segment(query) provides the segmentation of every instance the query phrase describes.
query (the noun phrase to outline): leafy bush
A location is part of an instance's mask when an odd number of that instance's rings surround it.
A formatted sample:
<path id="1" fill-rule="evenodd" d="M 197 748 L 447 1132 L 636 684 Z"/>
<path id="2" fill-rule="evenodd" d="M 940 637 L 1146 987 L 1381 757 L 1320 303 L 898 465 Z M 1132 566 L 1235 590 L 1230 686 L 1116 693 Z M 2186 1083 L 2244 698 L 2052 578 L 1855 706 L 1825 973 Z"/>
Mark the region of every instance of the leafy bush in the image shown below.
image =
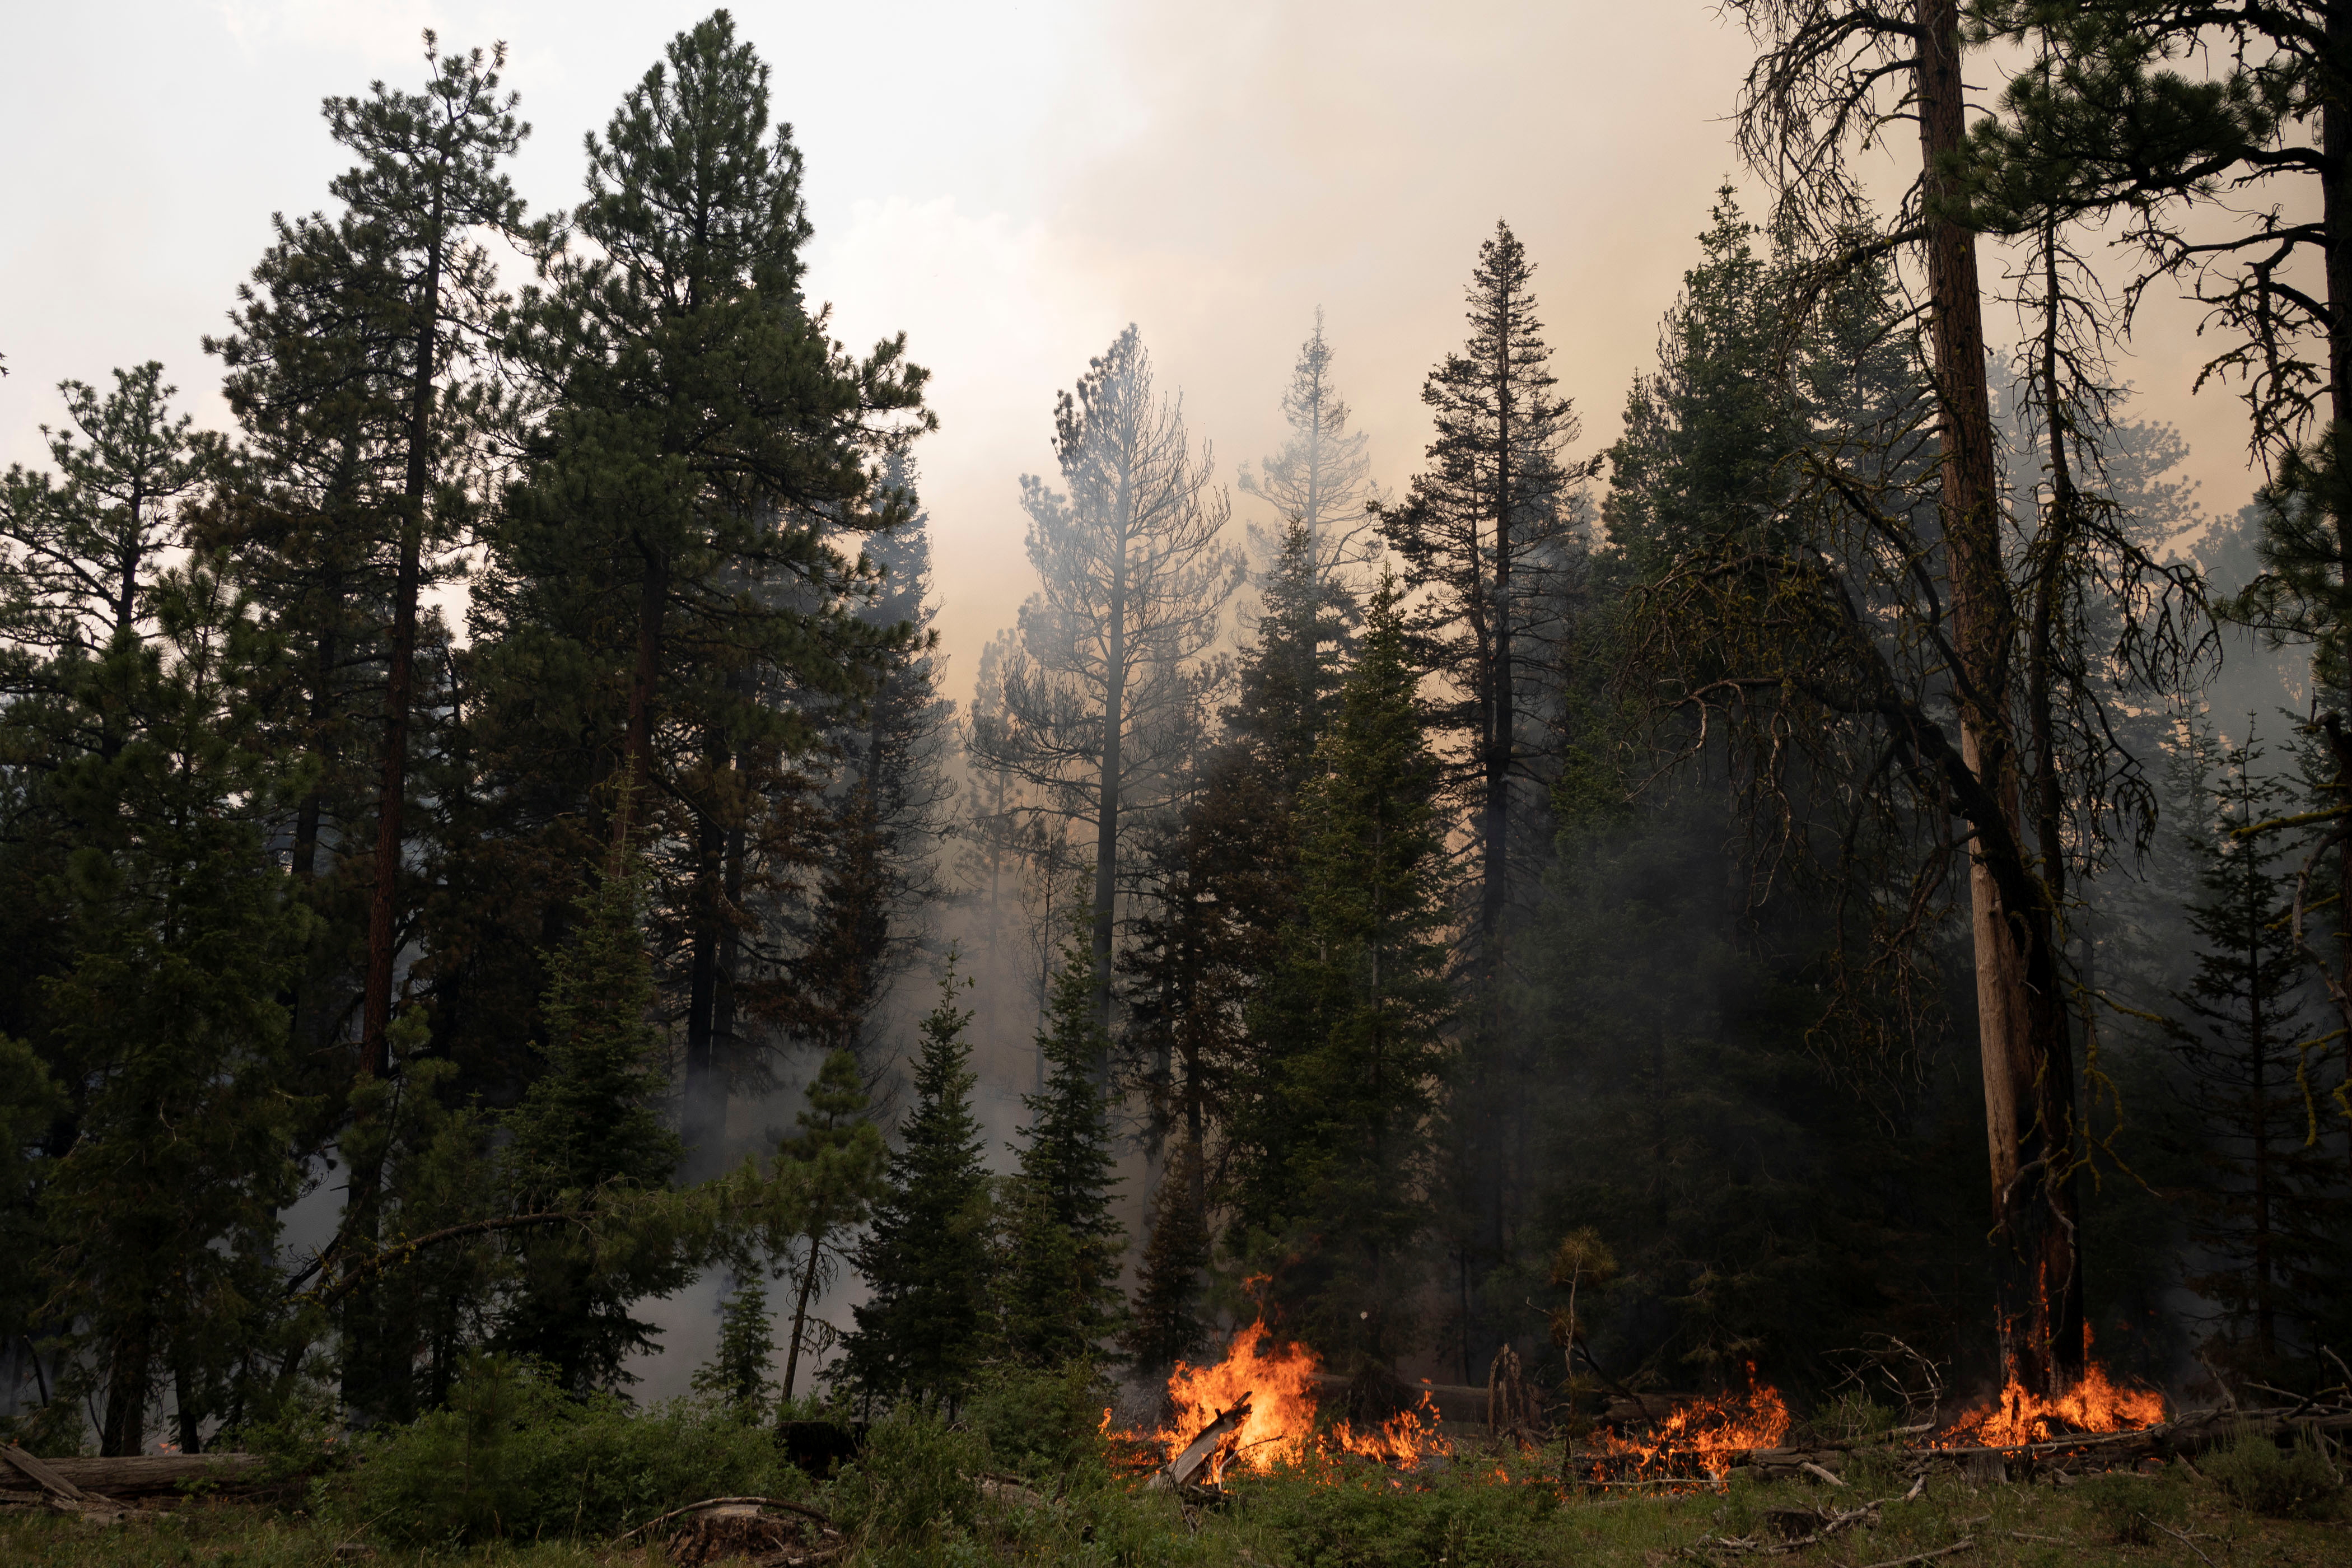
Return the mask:
<path id="1" fill-rule="evenodd" d="M 482 1357 L 469 1365 L 445 1408 L 362 1444 L 352 1472 L 321 1484 L 320 1507 L 348 1522 L 415 1543 L 613 1534 L 675 1507 L 716 1495 L 803 1496 L 808 1485 L 779 1455 L 770 1433 L 707 1401 L 681 1400 L 635 1412 L 612 1394 L 577 1400 L 506 1358 Z"/>
<path id="2" fill-rule="evenodd" d="M 1394 1486 L 1381 1473 L 1328 1485 L 1280 1479 L 1251 1493 L 1251 1517 L 1270 1525 L 1286 1542 L 1295 1568 L 1420 1568 L 1441 1562 L 1448 1568 L 1513 1568 L 1538 1556 L 1535 1525 L 1541 1511 L 1557 1502 L 1548 1489 L 1496 1487 L 1443 1483 L 1418 1490 Z"/>
<path id="3" fill-rule="evenodd" d="M 966 1404 L 965 1423 L 987 1446 L 992 1466 L 1055 1491 L 1091 1490 L 1108 1479 L 1101 1426 L 1111 1392 L 1095 1367 L 1076 1361 L 1060 1372 L 1046 1373 L 1014 1371 L 996 1375 Z"/>
<path id="4" fill-rule="evenodd" d="M 976 1434 L 959 1428 L 929 1409 L 907 1405 L 872 1426 L 858 1461 L 844 1468 L 831 1489 L 832 1512 L 837 1526 L 860 1535 L 867 1546 L 895 1563 L 967 1535 L 979 1520 L 981 1500 L 976 1478 L 989 1468 L 987 1446 Z"/>
<path id="5" fill-rule="evenodd" d="M 2279 1518 L 2319 1518 L 2331 1510 L 2341 1485 L 2331 1467 L 2308 1436 L 2297 1441 L 2292 1449 L 2283 1450 L 2268 1436 L 2248 1434 L 2207 1456 L 2201 1468 L 2236 1506 Z"/>
<path id="6" fill-rule="evenodd" d="M 2185 1487 L 2170 1476 L 2150 1477 L 2123 1471 L 2084 1477 L 2075 1484 L 2074 1493 L 2086 1505 L 2095 1524 L 2106 1538 L 2121 1544 L 2158 1545 L 2167 1539 L 2158 1525 L 2179 1531 L 2186 1528 L 2189 1500 Z"/>

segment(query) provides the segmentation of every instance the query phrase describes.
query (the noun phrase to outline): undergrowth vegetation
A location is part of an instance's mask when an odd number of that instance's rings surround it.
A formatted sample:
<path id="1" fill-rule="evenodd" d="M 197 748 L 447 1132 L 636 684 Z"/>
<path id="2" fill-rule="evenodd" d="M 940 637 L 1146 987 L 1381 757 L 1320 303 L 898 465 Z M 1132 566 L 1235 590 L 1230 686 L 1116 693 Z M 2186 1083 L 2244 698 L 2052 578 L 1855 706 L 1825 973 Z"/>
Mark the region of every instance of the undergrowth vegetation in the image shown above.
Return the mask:
<path id="1" fill-rule="evenodd" d="M 820 1478 L 792 1465 L 773 1429 L 708 1399 L 633 1408 L 614 1397 L 570 1398 L 526 1365 L 485 1357 L 472 1363 L 446 1407 L 353 1444 L 314 1442 L 308 1489 L 282 1489 L 277 1507 L 195 1496 L 159 1518 L 103 1529 L 57 1514 L 0 1514 L 0 1562 L 41 1568 L 195 1563 L 282 1568 L 369 1557 L 409 1563 L 497 1562 L 537 1568 L 666 1563 L 657 1543 L 626 1532 L 672 1509 L 717 1495 L 782 1497 L 824 1511 L 846 1541 L 841 1568 L 1657 1568 L 1667 1561 L 1733 1561 L 1707 1545 L 1742 1538 L 1769 1545 L 1790 1510 L 1885 1499 L 1880 1522 L 1793 1558 L 1821 1564 L 1874 1564 L 1934 1552 L 1979 1568 L 2180 1563 L 2317 1565 L 2352 1561 L 2352 1527 L 2329 1452 L 2248 1440 L 2208 1453 L 2198 1468 L 1979 1486 L 1944 1473 L 1906 1501 L 1907 1477 L 1856 1464 L 1836 1493 L 1812 1482 L 1702 1486 L 1679 1495 L 1562 1489 L 1548 1474 L 1557 1454 L 1465 1452 L 1410 1479 L 1363 1462 L 1318 1462 L 1236 1477 L 1223 1502 L 1194 1508 L 1123 1471 L 1101 1426 L 1108 1389 L 1087 1369 L 998 1376 L 953 1410 L 907 1406 L 866 1423 L 857 1456 Z M 291 1425 L 280 1430 L 281 1465 L 296 1462 Z M 855 1412 L 836 1405 L 828 1418 L 853 1425 Z"/>

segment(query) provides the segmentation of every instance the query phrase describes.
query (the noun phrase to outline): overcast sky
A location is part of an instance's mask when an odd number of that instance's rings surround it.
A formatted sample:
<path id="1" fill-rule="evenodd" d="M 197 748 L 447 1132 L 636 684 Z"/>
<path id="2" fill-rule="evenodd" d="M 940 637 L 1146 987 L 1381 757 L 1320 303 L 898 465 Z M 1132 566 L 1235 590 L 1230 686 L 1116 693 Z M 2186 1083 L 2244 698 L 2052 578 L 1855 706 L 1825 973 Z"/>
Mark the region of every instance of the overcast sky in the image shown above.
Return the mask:
<path id="1" fill-rule="evenodd" d="M 1535 0 L 1523 4 L 1277 4 L 1273 0 L 811 5 L 751 0 L 733 7 L 740 29 L 774 69 L 774 102 L 807 156 L 812 288 L 854 347 L 903 328 L 932 383 L 942 429 L 921 448 L 955 695 L 965 695 L 976 649 L 1029 592 L 1016 477 L 1047 467 L 1051 396 L 1133 320 L 1200 437 L 1214 442 L 1220 479 L 1279 445 L 1278 395 L 1318 304 L 1381 480 L 1401 486 L 1428 437 L 1418 390 L 1429 365 L 1463 338 L 1462 293 L 1480 240 L 1506 217 L 1530 248 L 1557 372 L 1584 416 L 1583 452 L 1613 439 L 1630 376 L 1646 364 L 1718 183 L 1735 171 L 1727 126 L 1748 44 L 1701 0 Z M 534 211 L 567 205 L 580 189 L 581 140 L 704 5 L 589 0 L 92 0 L 11 8 L 5 33 L 11 79 L 0 104 L 1 459 L 35 460 L 59 377 L 102 381 L 109 367 L 161 358 L 201 423 L 226 422 L 200 343 L 267 243 L 271 211 L 318 208 L 343 160 L 317 114 L 321 96 L 421 81 L 420 29 L 436 27 L 446 48 L 504 39 L 532 134 L 514 173 Z M 2143 413 L 2183 426 L 2210 510 L 2232 510 L 2247 498 L 2242 412 L 2223 393 L 2188 396 L 2197 349 L 2188 310 L 2161 306 L 2146 317 L 2135 364 Z"/>

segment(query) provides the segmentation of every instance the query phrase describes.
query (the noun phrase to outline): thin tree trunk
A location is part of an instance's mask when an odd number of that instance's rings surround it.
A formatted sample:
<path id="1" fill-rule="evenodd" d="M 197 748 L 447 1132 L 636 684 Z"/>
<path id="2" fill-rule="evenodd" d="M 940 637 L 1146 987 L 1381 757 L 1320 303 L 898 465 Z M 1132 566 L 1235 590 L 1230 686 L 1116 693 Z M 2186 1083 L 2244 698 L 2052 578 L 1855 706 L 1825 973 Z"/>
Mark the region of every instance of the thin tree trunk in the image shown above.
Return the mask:
<path id="1" fill-rule="evenodd" d="M 709 797 L 730 753 L 724 733 L 714 729 L 706 739 L 704 798 L 695 807 L 696 858 L 694 912 L 686 1032 L 685 1091 L 681 1128 L 688 1179 L 700 1179 L 716 1173 L 725 1137 L 726 1066 L 716 1055 L 717 1013 L 720 978 L 722 934 L 729 927 L 724 891 L 728 833 L 718 814 L 734 804 L 715 802 Z"/>
<path id="2" fill-rule="evenodd" d="M 1122 473 L 1115 517 L 1118 526 L 1108 618 L 1101 773 L 1099 784 L 1093 915 L 1092 951 L 1095 966 L 1094 1015 L 1100 1037 L 1108 1039 L 1112 1010 L 1111 964 L 1115 926 L 1116 874 L 1120 797 L 1126 641 L 1127 551 L 1133 501 L 1129 478 Z M 1110 1064 L 1107 1053 L 1096 1070 L 1098 1085 L 1107 1093 Z"/>
<path id="3" fill-rule="evenodd" d="M 782 1384 L 780 1403 L 789 1402 L 792 1397 L 812 1298 L 820 1269 L 823 1236 L 826 1227 L 824 1215 L 820 1214 L 810 1226 L 807 1235 L 809 1252 L 798 1283 L 794 1310 L 789 1335 L 787 1363 Z"/>
<path id="4" fill-rule="evenodd" d="M 2081 1259 L 2070 1203 L 2071 1121 L 2057 1118 L 2071 1091 L 2073 1068 L 2046 908 L 2007 908 L 1985 856 L 1989 825 L 1979 824 L 1970 864 L 1972 925 L 1991 1187 L 1995 1203 L 1994 1266 L 1997 1312 L 2007 1374 L 2038 1396 L 2054 1394 L 2079 1374 L 2083 1361 Z M 1958 195 L 1951 166 L 1967 135 L 1957 0 L 1916 0 L 1919 58 L 1916 76 L 1929 231 L 1927 258 L 1942 454 L 1942 510 L 1959 670 L 1962 759 L 1999 805 L 2013 847 L 2021 826 L 2017 763 L 2010 741 L 2008 675 L 2015 615 L 2002 559 L 1979 286 L 1973 235 L 1949 216 Z"/>
<path id="5" fill-rule="evenodd" d="M 2257 1344 L 2266 1362 L 2275 1352 L 2275 1320 L 2272 1261 L 2273 1174 L 2269 1140 L 2267 1093 L 2267 1031 L 2263 1002 L 2263 977 L 2261 962 L 2262 912 L 2256 902 L 2256 879 L 2250 865 L 2244 876 L 2246 931 L 2250 956 L 2248 1057 L 2253 1149 L 2253 1252 Z M 2238 853 L 2251 857 L 2254 849 L 2251 844 L 2241 844 Z"/>

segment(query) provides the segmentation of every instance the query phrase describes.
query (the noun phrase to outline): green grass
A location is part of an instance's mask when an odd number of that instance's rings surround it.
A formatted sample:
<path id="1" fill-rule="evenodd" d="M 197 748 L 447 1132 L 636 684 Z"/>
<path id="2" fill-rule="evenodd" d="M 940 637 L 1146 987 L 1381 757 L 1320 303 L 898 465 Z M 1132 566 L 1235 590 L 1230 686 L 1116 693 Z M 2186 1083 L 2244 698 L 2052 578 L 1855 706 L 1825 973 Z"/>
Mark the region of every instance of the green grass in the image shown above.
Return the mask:
<path id="1" fill-rule="evenodd" d="M 1415 1493 L 1388 1487 L 1363 1474 L 1332 1485 L 1294 1476 L 1242 1479 L 1234 1501 L 1187 1524 L 1173 1500 L 1110 1484 L 1064 1493 L 1041 1510 L 989 1503 L 973 1489 L 911 1487 L 896 1510 L 870 1506 L 877 1478 L 866 1473 L 814 1491 L 848 1520 L 859 1511 L 849 1493 L 869 1488 L 856 1568 L 1013 1563 L 1093 1568 L 1653 1568 L 1696 1561 L 1687 1552 L 1704 1537 L 1762 1532 L 1766 1509 L 1852 1500 L 1825 1488 L 1787 1483 L 1662 1498 L 1559 1498 L 1547 1488 L 1448 1481 Z M 658 1553 L 591 1540 L 499 1541 L 467 1547 L 425 1547 L 306 1514 L 196 1500 L 155 1522 L 98 1528 L 64 1516 L 0 1516 L 0 1562 L 26 1568 L 327 1568 L 347 1541 L 373 1546 L 373 1563 L 511 1563 L 522 1568 L 658 1563 Z M 2116 1539 L 2117 1509 L 2104 1486 L 2011 1485 L 1974 1489 L 1953 1477 L 1931 1483 L 1921 1500 L 1887 1505 L 1880 1529 L 1854 1531 L 1778 1562 L 1853 1568 L 1973 1539 L 1977 1548 L 1942 1561 L 1974 1568 L 2095 1568 L 2198 1563 L 2189 1546 L 2160 1533 L 2146 1543 Z M 2352 1564 L 2352 1521 L 2270 1518 L 2235 1506 L 2215 1486 L 2189 1483 L 2158 1506 L 2217 1568 Z M 924 1473 L 971 1453 L 933 1440 L 920 1458 L 901 1449 L 896 1458 Z"/>

